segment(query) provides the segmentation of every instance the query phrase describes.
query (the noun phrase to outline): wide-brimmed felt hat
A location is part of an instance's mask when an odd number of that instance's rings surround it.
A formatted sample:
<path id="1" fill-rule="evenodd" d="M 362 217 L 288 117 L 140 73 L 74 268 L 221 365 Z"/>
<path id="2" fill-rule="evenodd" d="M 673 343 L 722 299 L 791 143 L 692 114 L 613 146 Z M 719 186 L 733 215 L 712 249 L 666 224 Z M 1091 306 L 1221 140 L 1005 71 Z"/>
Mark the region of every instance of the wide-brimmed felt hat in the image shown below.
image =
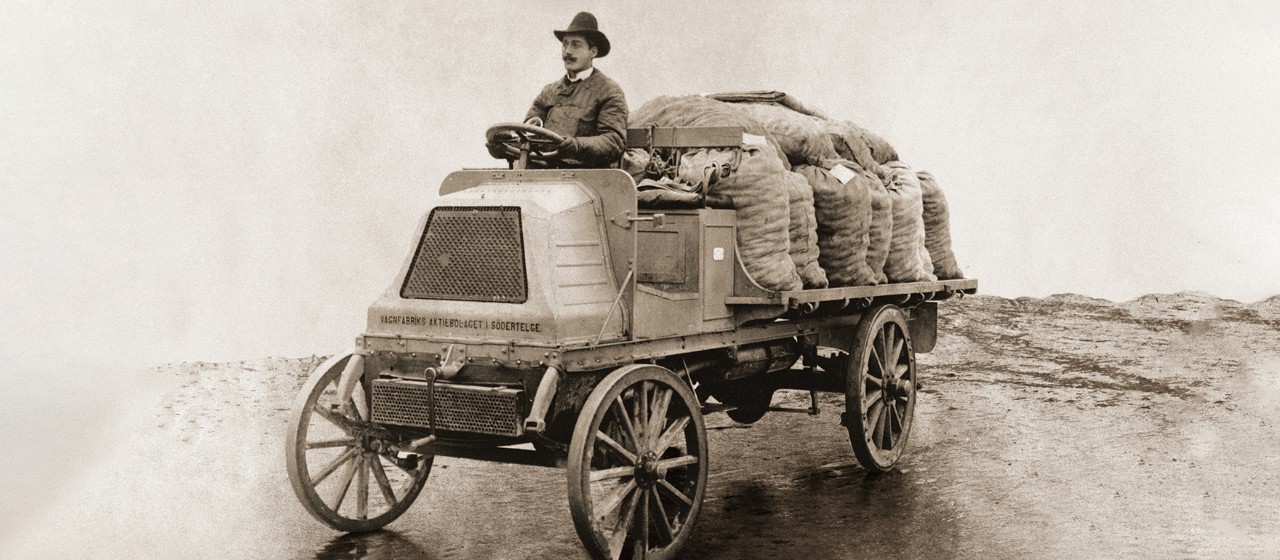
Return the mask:
<path id="1" fill-rule="evenodd" d="M 599 31 L 596 17 L 588 12 L 579 12 L 573 19 L 567 29 L 553 31 L 558 40 L 563 41 L 564 36 L 568 34 L 580 34 L 586 36 L 598 50 L 597 58 L 605 57 L 610 52 L 610 44 L 605 34 Z"/>

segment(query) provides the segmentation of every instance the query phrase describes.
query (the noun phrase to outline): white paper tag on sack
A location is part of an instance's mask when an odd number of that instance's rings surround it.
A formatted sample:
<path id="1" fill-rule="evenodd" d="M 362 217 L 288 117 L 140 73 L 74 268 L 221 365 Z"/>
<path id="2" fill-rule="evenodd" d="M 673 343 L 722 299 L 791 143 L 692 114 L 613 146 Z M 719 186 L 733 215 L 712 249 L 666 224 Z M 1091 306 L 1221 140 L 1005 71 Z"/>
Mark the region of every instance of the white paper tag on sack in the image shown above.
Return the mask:
<path id="1" fill-rule="evenodd" d="M 854 172 L 840 164 L 838 164 L 829 170 L 830 174 L 843 184 L 847 184 L 856 177 Z"/>
<path id="2" fill-rule="evenodd" d="M 765 137 L 744 132 L 742 135 L 742 145 L 761 146 L 768 146 L 767 141 Z"/>

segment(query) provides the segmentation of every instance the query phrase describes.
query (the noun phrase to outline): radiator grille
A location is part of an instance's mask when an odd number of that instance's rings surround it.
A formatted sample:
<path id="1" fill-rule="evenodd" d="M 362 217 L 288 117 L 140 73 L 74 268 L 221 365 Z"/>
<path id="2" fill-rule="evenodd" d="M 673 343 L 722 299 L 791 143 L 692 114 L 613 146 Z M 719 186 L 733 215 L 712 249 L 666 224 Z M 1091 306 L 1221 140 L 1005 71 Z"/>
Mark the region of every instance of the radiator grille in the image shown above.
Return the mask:
<path id="1" fill-rule="evenodd" d="M 438 207 L 432 211 L 401 292 L 403 298 L 522 303 L 528 298 L 520 210 L 516 207 Z"/>
<path id="2" fill-rule="evenodd" d="M 436 383 L 435 388 L 435 428 L 441 430 L 511 436 L 521 435 L 521 400 L 524 392 L 516 389 L 494 388 Z M 430 427 L 428 383 L 397 380 L 375 380 L 373 386 L 372 418 L 374 422 L 426 428 Z"/>

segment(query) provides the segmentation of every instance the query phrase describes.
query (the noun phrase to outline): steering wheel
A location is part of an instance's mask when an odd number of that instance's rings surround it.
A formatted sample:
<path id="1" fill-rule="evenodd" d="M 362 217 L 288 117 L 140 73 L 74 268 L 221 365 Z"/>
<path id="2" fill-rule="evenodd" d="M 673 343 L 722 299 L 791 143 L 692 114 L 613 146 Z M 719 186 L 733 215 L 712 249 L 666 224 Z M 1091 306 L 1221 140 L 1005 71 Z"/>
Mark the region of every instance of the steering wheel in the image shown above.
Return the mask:
<path id="1" fill-rule="evenodd" d="M 525 123 L 501 123 L 490 127 L 486 132 L 486 140 L 490 143 L 502 146 L 506 153 L 507 159 L 519 160 L 520 164 L 519 168 L 523 168 L 529 160 L 544 163 L 559 161 L 558 148 L 564 138 L 551 130 Z"/>

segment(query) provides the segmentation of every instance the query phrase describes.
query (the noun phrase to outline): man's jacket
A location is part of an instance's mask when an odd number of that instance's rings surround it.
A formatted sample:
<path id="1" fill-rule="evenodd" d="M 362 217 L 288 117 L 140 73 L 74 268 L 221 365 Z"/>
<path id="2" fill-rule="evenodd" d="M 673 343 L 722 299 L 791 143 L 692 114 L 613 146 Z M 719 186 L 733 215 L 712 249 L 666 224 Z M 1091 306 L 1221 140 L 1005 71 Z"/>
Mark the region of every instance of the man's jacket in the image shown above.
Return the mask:
<path id="1" fill-rule="evenodd" d="M 620 87 L 596 68 L 590 76 L 577 82 L 570 82 L 564 77 L 544 87 L 534 101 L 525 118 L 540 117 L 546 128 L 565 137 L 574 137 L 578 150 L 571 158 L 591 167 L 608 167 L 619 161 L 624 150 L 628 110 L 624 95 Z"/>

